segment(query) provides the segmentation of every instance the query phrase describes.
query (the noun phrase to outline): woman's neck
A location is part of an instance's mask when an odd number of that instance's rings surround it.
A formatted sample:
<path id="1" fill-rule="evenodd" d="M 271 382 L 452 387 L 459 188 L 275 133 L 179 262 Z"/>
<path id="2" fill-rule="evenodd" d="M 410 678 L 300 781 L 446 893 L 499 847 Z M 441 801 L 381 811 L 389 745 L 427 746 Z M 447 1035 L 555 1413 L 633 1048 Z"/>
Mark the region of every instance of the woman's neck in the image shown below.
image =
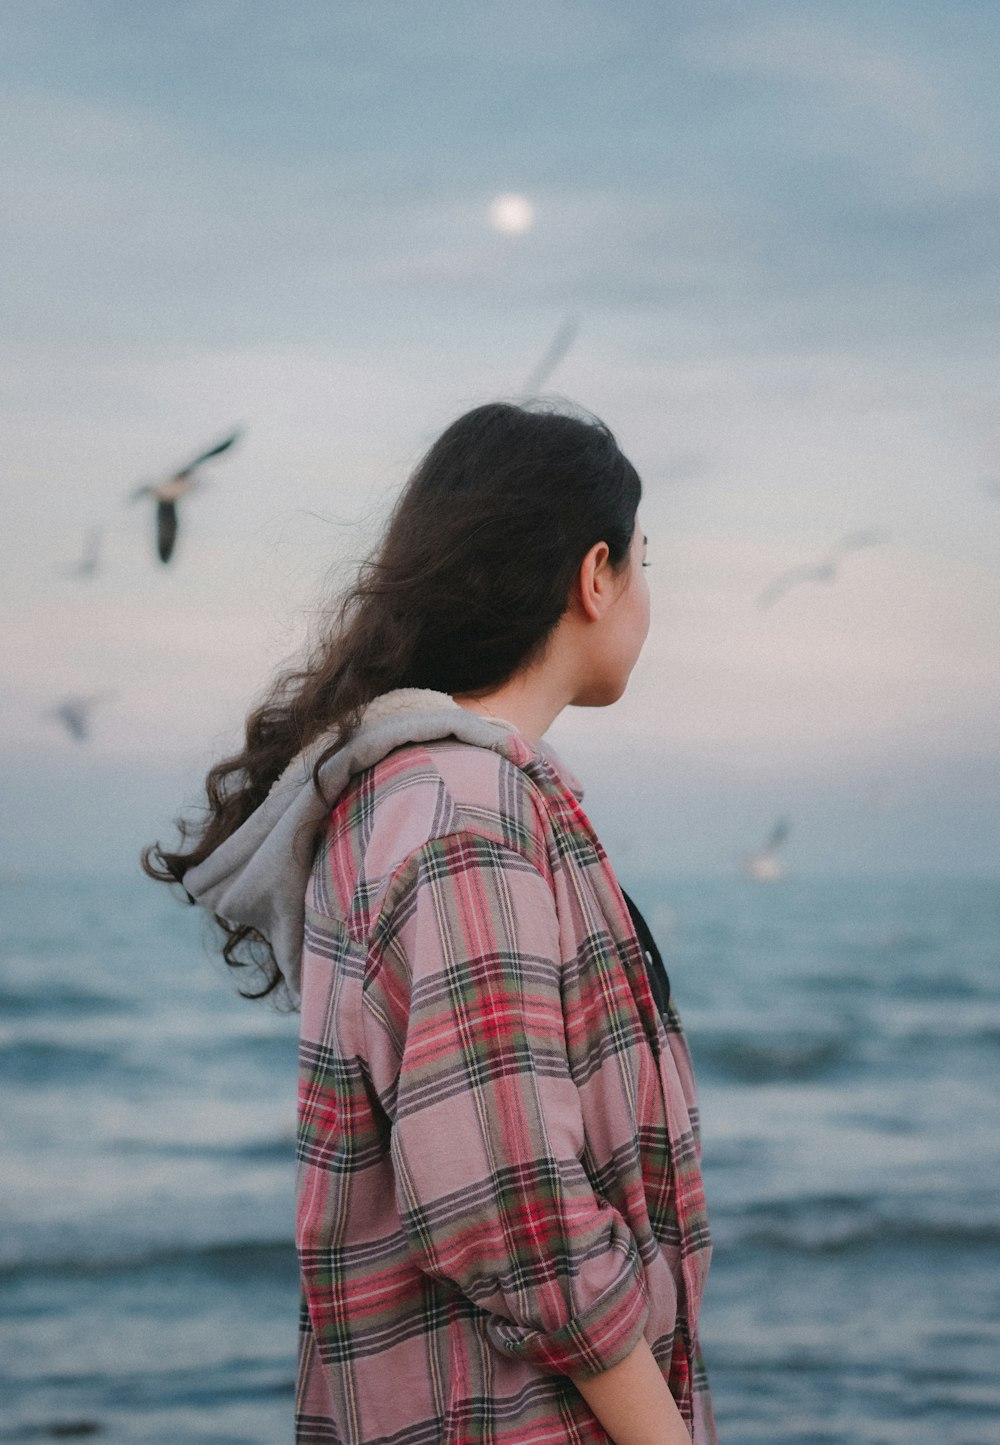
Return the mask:
<path id="1" fill-rule="evenodd" d="M 487 717 L 512 724 L 533 744 L 538 745 L 542 737 L 568 702 L 553 679 L 526 676 L 522 678 L 517 677 L 487 692 L 473 695 L 464 693 L 454 694 L 454 700 L 461 706 Z"/>

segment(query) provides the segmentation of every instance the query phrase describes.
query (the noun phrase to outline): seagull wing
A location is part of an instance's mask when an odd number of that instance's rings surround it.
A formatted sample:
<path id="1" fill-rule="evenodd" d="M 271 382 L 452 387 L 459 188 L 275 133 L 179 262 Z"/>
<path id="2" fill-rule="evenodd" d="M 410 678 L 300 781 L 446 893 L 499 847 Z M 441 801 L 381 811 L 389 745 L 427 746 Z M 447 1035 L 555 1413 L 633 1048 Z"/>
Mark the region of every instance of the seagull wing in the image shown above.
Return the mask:
<path id="1" fill-rule="evenodd" d="M 772 606 L 792 587 L 806 582 L 827 580 L 831 574 L 826 566 L 803 566 L 791 569 L 779 575 L 757 598 L 757 607 L 763 609 Z"/>
<path id="2" fill-rule="evenodd" d="M 95 706 L 114 697 L 114 692 L 105 690 L 100 692 L 86 695 L 77 695 L 66 697 L 58 704 L 47 711 L 44 716 L 52 718 L 62 724 L 73 739 L 82 742 L 88 740 L 90 733 L 90 717 Z"/>
<path id="3" fill-rule="evenodd" d="M 77 741 L 85 741 L 87 737 L 87 715 L 79 700 L 70 698 L 53 708 L 46 714 L 61 723 L 72 738 Z"/>
<path id="4" fill-rule="evenodd" d="M 179 480 L 187 478 L 200 466 L 205 462 L 223 453 L 233 446 L 240 437 L 241 433 L 239 428 L 222 441 L 196 456 L 183 467 L 173 474 L 173 480 Z"/>
<path id="5" fill-rule="evenodd" d="M 540 362 L 528 378 L 523 389 L 526 394 L 534 394 L 541 390 L 551 375 L 570 349 L 578 333 L 578 321 L 571 317 L 564 320 Z"/>
<path id="6" fill-rule="evenodd" d="M 168 563 L 172 554 L 176 539 L 178 527 L 178 519 L 175 501 L 160 501 L 157 505 L 157 548 L 160 559 L 164 563 Z"/>

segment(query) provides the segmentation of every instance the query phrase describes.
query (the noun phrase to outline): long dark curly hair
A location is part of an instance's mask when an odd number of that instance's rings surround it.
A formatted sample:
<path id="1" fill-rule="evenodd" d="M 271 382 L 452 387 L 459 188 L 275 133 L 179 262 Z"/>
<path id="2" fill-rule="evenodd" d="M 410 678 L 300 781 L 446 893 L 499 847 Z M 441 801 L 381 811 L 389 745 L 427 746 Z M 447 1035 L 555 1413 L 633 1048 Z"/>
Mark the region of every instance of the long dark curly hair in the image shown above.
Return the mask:
<path id="1" fill-rule="evenodd" d="M 429 688 L 451 694 L 486 694 L 538 656 L 568 604 L 571 585 L 584 556 L 597 541 L 606 542 L 613 568 L 626 564 L 641 494 L 641 480 L 606 426 L 593 416 L 503 402 L 475 407 L 450 425 L 423 457 L 399 496 L 379 547 L 361 566 L 355 581 L 332 606 L 320 636 L 301 663 L 279 674 L 247 719 L 243 748 L 212 766 L 205 780 L 207 806 L 197 821 L 179 819 L 180 845 L 171 850 L 157 843 L 143 850 L 142 865 L 149 877 L 168 883 L 183 882 L 185 871 L 204 860 L 253 813 L 292 758 L 323 734 L 331 739 L 314 766 L 315 781 L 323 764 L 357 727 L 364 708 L 374 698 L 397 687 Z M 218 919 L 225 936 L 222 952 L 230 966 L 259 968 L 263 987 L 246 995 L 261 998 L 282 982 L 270 945 L 258 931 Z"/>

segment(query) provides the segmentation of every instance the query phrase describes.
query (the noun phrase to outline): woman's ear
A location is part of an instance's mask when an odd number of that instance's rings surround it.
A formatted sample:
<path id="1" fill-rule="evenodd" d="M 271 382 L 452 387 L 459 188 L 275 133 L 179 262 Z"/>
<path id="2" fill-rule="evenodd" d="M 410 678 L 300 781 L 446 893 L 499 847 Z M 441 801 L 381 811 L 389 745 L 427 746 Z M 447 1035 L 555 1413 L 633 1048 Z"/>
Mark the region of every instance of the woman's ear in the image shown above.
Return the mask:
<path id="1" fill-rule="evenodd" d="M 578 574 L 578 596 L 583 613 L 589 620 L 596 621 L 603 616 L 612 597 L 613 575 L 609 559 L 608 545 L 602 541 L 593 545 L 585 555 Z"/>

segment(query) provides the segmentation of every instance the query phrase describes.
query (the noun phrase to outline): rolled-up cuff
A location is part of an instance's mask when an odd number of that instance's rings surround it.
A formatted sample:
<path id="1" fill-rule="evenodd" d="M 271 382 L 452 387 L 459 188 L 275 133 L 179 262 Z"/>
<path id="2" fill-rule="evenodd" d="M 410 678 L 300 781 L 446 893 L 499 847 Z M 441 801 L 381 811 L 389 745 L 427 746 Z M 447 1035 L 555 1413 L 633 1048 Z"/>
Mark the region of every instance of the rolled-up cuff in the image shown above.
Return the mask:
<path id="1" fill-rule="evenodd" d="M 628 1355 L 642 1336 L 648 1313 L 644 1285 L 635 1254 L 623 1261 L 623 1271 L 614 1284 L 581 1315 L 553 1331 L 545 1332 L 522 1326 L 496 1315 L 492 1315 L 487 1329 L 492 1342 L 503 1352 L 556 1373 L 577 1376 L 588 1376 L 610 1368 Z"/>

